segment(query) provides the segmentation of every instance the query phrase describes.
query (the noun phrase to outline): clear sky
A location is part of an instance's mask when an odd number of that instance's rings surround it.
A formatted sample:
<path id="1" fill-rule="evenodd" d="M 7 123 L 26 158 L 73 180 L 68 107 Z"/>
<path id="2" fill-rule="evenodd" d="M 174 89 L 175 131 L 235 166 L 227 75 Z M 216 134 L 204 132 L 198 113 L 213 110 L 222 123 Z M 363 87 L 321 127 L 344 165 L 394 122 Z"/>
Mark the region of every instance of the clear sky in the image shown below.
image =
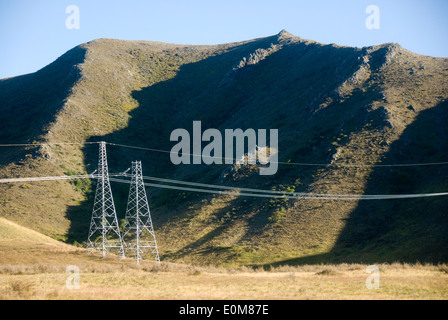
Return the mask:
<path id="1" fill-rule="evenodd" d="M 273 35 L 284 29 L 297 36 L 322 42 L 361 47 L 389 42 L 395 42 L 416 53 L 440 57 L 448 57 L 448 0 L 442 0 L 292 0 L 223 0 L 219 1 L 207 0 L 122 0 L 0 0 L 0 78 L 34 72 L 50 63 L 68 50 L 82 43 L 99 38 L 113 38 L 129 40 L 145 40 L 184 44 L 213 44 L 239 41 Z M 65 26 L 68 15 L 65 10 L 70 4 L 79 7 L 79 29 L 69 29 Z M 368 29 L 365 22 L 369 15 L 365 9 L 370 5 L 375 5 L 379 10 L 379 29 Z"/>

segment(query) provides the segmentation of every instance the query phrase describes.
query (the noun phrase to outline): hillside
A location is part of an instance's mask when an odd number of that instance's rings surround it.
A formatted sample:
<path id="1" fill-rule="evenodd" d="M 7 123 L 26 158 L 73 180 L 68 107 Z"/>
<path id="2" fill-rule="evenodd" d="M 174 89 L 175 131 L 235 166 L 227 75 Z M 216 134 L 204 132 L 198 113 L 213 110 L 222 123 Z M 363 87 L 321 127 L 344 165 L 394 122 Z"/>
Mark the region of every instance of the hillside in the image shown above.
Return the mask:
<path id="1" fill-rule="evenodd" d="M 231 186 L 301 192 L 339 194 L 392 194 L 442 192 L 448 190 L 448 165 L 397 167 L 380 166 L 389 164 L 446 162 L 448 158 L 448 59 L 417 55 L 395 44 L 358 48 L 319 43 L 297 37 L 283 31 L 277 35 L 243 42 L 209 46 L 179 45 L 145 41 L 99 39 L 75 47 L 48 66 L 33 74 L 0 80 L 0 144 L 44 142 L 81 143 L 74 144 L 3 148 L 0 157 L 0 177 L 48 176 L 92 172 L 97 164 L 97 146 L 82 143 L 100 141 L 169 151 L 174 144 L 169 137 L 173 129 L 184 128 L 191 132 L 193 120 L 201 120 L 203 129 L 279 129 L 279 170 L 274 176 L 260 176 L 253 166 L 231 168 L 227 165 L 172 165 L 168 153 L 108 146 L 110 172 L 119 172 L 128 168 L 133 160 L 142 160 L 144 175 Z M 448 262 L 448 197 L 412 199 L 357 201 L 272 199 L 200 194 L 150 188 L 151 207 L 161 260 L 209 264 L 254 264 L 326 262 L 388 262 L 395 261 Z M 86 241 L 93 202 L 94 183 L 88 181 L 56 182 L 0 184 L 0 216 L 60 240 L 71 243 Z M 119 219 L 124 217 L 128 187 L 112 183 Z M 322 164 L 310 166 L 297 163 Z"/>
<path id="2" fill-rule="evenodd" d="M 29 241 L 41 243 L 54 244 L 59 244 L 61 243 L 51 238 L 34 231 L 21 226 L 0 217 L 0 239 L 4 240 L 23 241 Z"/>
<path id="3" fill-rule="evenodd" d="M 50 264 L 55 262 L 62 263 L 75 259 L 80 260 L 76 257 L 81 255 L 81 249 L 62 243 L 35 231 L 24 227 L 2 218 L 0 218 L 0 273 L 6 273 L 10 270 L 15 270 L 16 272 L 25 271 L 25 269 L 36 269 L 45 264 Z"/>

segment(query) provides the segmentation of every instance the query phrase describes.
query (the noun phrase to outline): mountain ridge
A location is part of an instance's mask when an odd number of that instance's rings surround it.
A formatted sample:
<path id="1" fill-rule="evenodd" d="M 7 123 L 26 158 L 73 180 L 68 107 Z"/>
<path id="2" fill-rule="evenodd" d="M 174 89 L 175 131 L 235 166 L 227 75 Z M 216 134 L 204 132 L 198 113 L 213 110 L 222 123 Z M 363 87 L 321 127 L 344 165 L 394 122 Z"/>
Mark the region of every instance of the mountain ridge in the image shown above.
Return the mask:
<path id="1" fill-rule="evenodd" d="M 412 53 L 395 44 L 354 48 L 305 40 L 282 31 L 278 35 L 228 44 L 200 46 L 169 44 L 157 42 L 97 39 L 76 47 L 42 70 L 30 75 L 0 80 L 0 99 L 5 126 L 0 132 L 0 141 L 6 143 L 40 142 L 44 143 L 105 141 L 165 150 L 170 150 L 169 132 L 177 128 L 190 129 L 193 120 L 202 120 L 204 128 L 279 128 L 280 162 L 380 164 L 386 158 L 406 164 L 407 144 L 389 153 L 424 110 L 442 110 L 428 118 L 443 122 L 448 91 L 448 59 L 427 57 Z M 348 251 L 342 243 L 350 243 L 350 234 L 365 229 L 364 221 L 352 225 L 351 214 L 360 210 L 356 203 L 342 204 L 331 201 L 284 201 L 280 199 L 261 201 L 231 196 L 203 196 L 151 189 L 151 201 L 156 231 L 164 259 L 199 263 L 271 263 L 312 256 L 333 259 L 425 260 L 446 261 L 446 255 L 438 249 L 423 249 L 411 255 L 389 247 L 408 248 L 419 241 L 430 243 L 446 243 L 445 233 L 439 230 L 431 241 L 400 236 L 396 229 L 374 225 L 386 245 L 371 235 L 363 246 Z M 0 212 L 2 216 L 61 240 L 81 242 L 86 237 L 92 202 L 92 183 L 45 182 L 31 185 L 1 186 Z M 257 177 L 252 166 L 239 168 L 222 183 L 229 185 L 325 193 L 364 193 L 371 179 L 372 168 L 302 167 L 283 165 L 275 176 L 268 178 Z M 91 172 L 96 168 L 96 151 L 92 146 L 56 145 L 5 151 L 0 158 L 1 176 L 28 176 Z M 164 155 L 111 148 L 109 161 L 111 170 L 124 170 L 130 160 L 143 159 L 145 175 L 210 183 L 217 182 L 226 166 L 173 166 Z M 426 162 L 448 158 L 443 148 L 445 131 L 434 136 L 428 119 L 424 127 L 415 126 L 420 135 L 410 134 L 412 143 L 418 140 L 417 158 L 421 155 Z M 443 198 L 436 207 L 431 229 L 436 221 L 441 229 L 446 228 Z M 448 173 L 442 167 L 425 185 L 447 187 L 442 178 Z M 114 186 L 121 219 L 126 195 L 126 188 Z M 417 214 L 423 206 L 417 200 L 411 225 L 427 220 Z M 410 210 L 404 201 L 395 209 L 400 217 Z M 384 212 L 388 205 L 381 204 L 375 211 Z M 404 177 L 400 176 L 386 185 L 392 186 Z M 404 168 L 400 174 L 413 181 Z M 377 250 L 385 250 L 384 255 L 376 255 Z"/>

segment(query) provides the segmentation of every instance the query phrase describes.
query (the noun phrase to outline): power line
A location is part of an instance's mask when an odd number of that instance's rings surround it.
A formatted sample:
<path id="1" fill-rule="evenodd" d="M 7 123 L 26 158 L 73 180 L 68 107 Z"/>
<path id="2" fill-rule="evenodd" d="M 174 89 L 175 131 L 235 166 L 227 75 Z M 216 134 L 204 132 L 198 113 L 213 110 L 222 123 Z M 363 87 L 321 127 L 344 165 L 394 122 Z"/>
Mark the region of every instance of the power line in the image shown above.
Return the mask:
<path id="1" fill-rule="evenodd" d="M 140 147 L 136 146 L 132 146 L 120 144 L 112 143 L 107 143 L 108 145 L 121 147 L 126 148 L 142 150 L 146 151 L 150 151 L 164 153 L 171 153 L 171 151 L 157 149 L 151 148 Z M 186 155 L 190 155 L 192 154 L 188 154 Z"/>
<path id="2" fill-rule="evenodd" d="M 314 200 L 373 200 L 404 199 L 430 197 L 447 196 L 448 192 L 436 193 L 408 194 L 386 195 L 367 195 L 345 194 L 328 194 L 306 193 L 299 193 L 283 191 L 243 188 L 206 184 L 151 177 L 144 177 L 145 179 L 149 178 L 156 181 L 174 183 L 194 186 L 198 186 L 217 189 L 223 189 L 221 190 L 205 189 L 188 187 L 184 187 L 154 183 L 145 183 L 145 186 L 151 187 L 184 191 L 207 193 L 257 197 L 272 198 L 303 199 Z M 98 179 L 98 175 L 91 174 L 89 175 L 57 176 L 51 177 L 38 177 L 16 178 L 0 179 L 0 183 L 32 182 L 41 181 L 63 180 L 84 179 Z M 127 176 L 124 174 L 120 173 L 118 174 L 110 174 L 110 181 L 122 183 L 132 183 L 128 180 L 118 179 L 111 177 L 118 176 Z"/>
<path id="3" fill-rule="evenodd" d="M 286 165 L 309 166 L 315 166 L 330 167 L 328 166 L 337 167 L 353 167 L 357 168 L 368 167 L 402 167 L 425 166 L 448 165 L 448 162 L 419 163 L 399 164 L 344 164 L 330 163 L 326 164 L 320 163 L 293 162 L 292 162 L 271 161 L 268 163 L 273 163 Z M 112 146 L 116 146 L 126 148 L 148 151 L 171 154 L 171 151 L 158 149 L 141 147 L 120 144 L 110 143 L 106 143 Z M 208 156 L 190 153 L 184 153 L 183 151 L 182 155 L 186 155 L 196 157 L 204 157 L 214 159 L 215 157 Z M 222 160 L 239 161 L 239 159 L 231 158 L 221 157 Z"/>
<path id="4" fill-rule="evenodd" d="M 83 179 L 89 179 L 96 178 L 92 175 L 74 175 L 70 176 L 63 176 L 43 177 L 35 177 L 15 178 L 10 178 L 0 179 L 0 184 L 3 183 L 27 182 L 40 181 L 64 180 Z"/>
<path id="5" fill-rule="evenodd" d="M 373 200 L 404 199 L 430 197 L 447 196 L 448 192 L 434 193 L 410 194 L 384 195 L 367 195 L 345 194 L 329 194 L 307 193 L 299 193 L 283 191 L 256 189 L 232 187 L 228 186 L 206 184 L 176 180 L 151 177 L 143 177 L 143 178 L 161 182 L 182 184 L 187 186 L 204 187 L 210 189 L 204 189 L 188 187 L 182 187 L 170 185 L 154 183 L 145 183 L 145 186 L 151 187 L 204 193 L 233 195 L 259 197 L 272 198 L 306 199 L 315 200 Z M 92 174 L 88 175 L 59 176 L 47 177 L 36 177 L 0 179 L 0 184 L 6 183 L 27 182 L 61 180 L 86 179 L 98 179 L 98 175 Z M 111 177 L 124 176 L 129 176 L 122 173 L 110 174 L 110 181 L 122 183 L 130 183 L 130 180 L 117 179 Z M 212 190 L 214 189 L 222 189 L 220 190 Z"/>
<path id="6" fill-rule="evenodd" d="M 213 188 L 228 190 L 239 191 L 254 192 L 261 193 L 274 194 L 289 195 L 295 197 L 308 196 L 312 196 L 321 197 L 328 196 L 328 194 L 311 193 L 307 193 L 303 192 L 301 193 L 285 191 L 271 190 L 256 189 L 236 187 L 208 184 L 175 180 L 160 178 L 153 177 L 143 176 L 144 179 L 158 181 L 160 182 L 173 183 L 184 185 Z M 332 197 L 350 197 L 354 198 L 359 197 L 359 195 L 353 194 L 331 194 Z M 388 195 L 363 195 L 364 198 L 370 198 L 374 199 L 378 196 L 384 197 Z M 130 175 L 123 175 L 128 177 Z M 389 196 L 394 196 L 393 194 Z"/>
<path id="7" fill-rule="evenodd" d="M 323 196 L 323 194 L 309 193 L 298 193 L 285 191 L 269 190 L 258 189 L 246 188 L 226 186 L 200 183 L 177 180 L 168 179 L 152 177 L 147 176 L 143 176 L 144 179 L 157 181 L 161 182 L 172 183 L 177 183 L 177 184 L 194 186 L 203 187 L 214 188 L 226 190 L 242 191 L 275 194 L 290 195 L 297 196 L 308 195 L 319 196 Z M 343 195 L 334 195 L 337 196 L 345 196 Z M 129 176 L 128 174 L 124 176 Z"/>
<path id="8" fill-rule="evenodd" d="M 380 167 L 406 167 L 425 166 L 429 166 L 448 165 L 448 161 L 446 162 L 413 163 L 391 164 L 360 164 L 326 163 L 328 164 L 320 163 L 294 162 L 271 161 L 268 163 L 273 163 L 285 165 L 308 166 L 335 167 L 360 168 L 367 167 L 367 168 Z M 20 144 L 0 144 L 0 147 L 29 147 L 47 145 L 76 145 L 97 144 L 101 142 L 84 142 L 82 143 L 56 142 L 54 143 L 42 143 Z M 171 154 L 171 151 L 152 148 L 148 148 L 114 143 L 106 143 L 108 145 L 139 150 L 163 153 Z M 216 158 L 209 156 L 201 155 L 190 153 L 183 153 L 181 154 L 196 157 Z M 240 159 L 221 157 L 222 160 L 239 161 Z"/>
<path id="9" fill-rule="evenodd" d="M 145 183 L 145 186 L 152 187 L 184 191 L 199 192 L 203 193 L 220 194 L 243 196 L 261 197 L 268 198 L 278 198 L 316 200 L 380 200 L 403 199 L 444 196 L 448 195 L 448 192 L 438 193 L 409 194 L 387 195 L 360 195 L 348 194 L 344 195 L 328 194 L 298 193 L 285 192 L 282 194 L 271 192 L 267 190 L 255 189 L 242 189 L 236 188 L 225 191 L 219 190 L 203 189 L 187 187 L 183 187 L 153 183 Z M 130 183 L 130 181 L 121 179 L 111 178 L 111 181 L 122 183 Z M 215 186 L 219 188 L 224 186 Z M 247 193 L 251 191 L 256 193 Z M 185 184 L 188 184 L 188 183 L 181 181 Z M 196 183 L 189 183 L 192 184 Z"/>
<path id="10" fill-rule="evenodd" d="M 225 195 L 248 196 L 256 197 L 273 198 L 288 198 L 299 199 L 295 196 L 285 195 L 282 196 L 274 194 L 268 195 L 270 194 L 261 194 L 251 193 L 237 192 L 217 190 L 211 190 L 195 188 L 187 187 L 182 187 L 169 185 L 150 183 L 144 183 L 145 186 L 166 189 L 170 189 L 182 191 L 187 191 L 205 193 Z M 115 182 L 122 183 L 132 183 L 128 180 L 110 178 L 110 180 Z M 324 199 L 320 197 L 316 197 L 316 199 Z M 237 191 L 239 190 L 234 190 Z"/>
<path id="11" fill-rule="evenodd" d="M 97 144 L 100 142 L 88 142 L 78 143 L 72 142 L 74 143 L 62 142 L 47 143 L 41 142 L 43 143 L 38 143 L 20 144 L 0 144 L 0 147 L 24 147 L 33 146 L 52 145 L 78 145 L 93 144 Z"/>

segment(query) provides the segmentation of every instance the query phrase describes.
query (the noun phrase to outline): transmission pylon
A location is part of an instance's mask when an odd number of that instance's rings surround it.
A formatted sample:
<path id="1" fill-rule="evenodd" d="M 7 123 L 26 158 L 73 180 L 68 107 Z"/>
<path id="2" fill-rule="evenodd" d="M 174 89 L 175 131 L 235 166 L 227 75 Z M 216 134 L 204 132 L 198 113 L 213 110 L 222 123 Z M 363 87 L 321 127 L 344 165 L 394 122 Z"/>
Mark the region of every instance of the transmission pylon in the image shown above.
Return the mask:
<path id="1" fill-rule="evenodd" d="M 99 142 L 99 157 L 97 178 L 97 184 L 95 197 L 88 239 L 88 245 L 87 247 L 89 251 L 98 250 L 102 252 L 102 256 L 105 257 L 107 253 L 114 251 L 118 251 L 118 255 L 122 258 L 124 258 L 124 254 L 123 241 L 120 232 L 110 184 L 107 161 L 106 144 L 105 142 Z"/>
<path id="2" fill-rule="evenodd" d="M 151 217 L 148 201 L 143 180 L 141 161 L 132 162 L 132 179 L 130 187 L 125 219 L 125 223 L 123 231 L 123 239 L 126 243 L 125 247 L 127 252 L 134 256 L 138 264 L 146 256 L 150 257 L 160 263 L 160 260 L 156 240 Z"/>

